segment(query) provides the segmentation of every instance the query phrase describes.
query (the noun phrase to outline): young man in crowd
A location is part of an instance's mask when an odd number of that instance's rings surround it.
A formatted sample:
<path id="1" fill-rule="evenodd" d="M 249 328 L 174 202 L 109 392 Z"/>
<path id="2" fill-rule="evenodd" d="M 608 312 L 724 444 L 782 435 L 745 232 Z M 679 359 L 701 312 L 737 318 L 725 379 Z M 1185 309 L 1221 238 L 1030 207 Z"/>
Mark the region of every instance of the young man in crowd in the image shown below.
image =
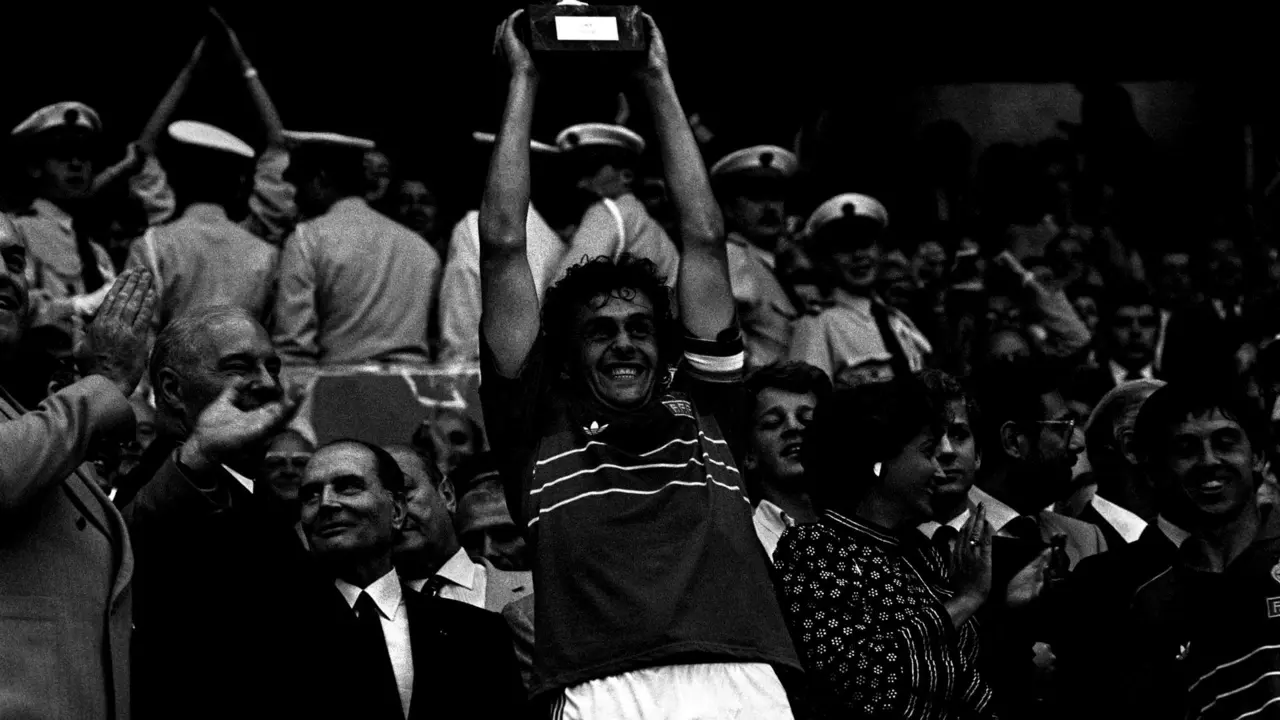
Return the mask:
<path id="1" fill-rule="evenodd" d="M 499 570 L 490 563 L 471 559 L 459 541 L 453 521 L 457 503 L 453 484 L 441 474 L 434 461 L 406 445 L 386 448 L 405 474 L 407 518 L 394 557 L 398 572 L 413 590 L 498 612 L 518 597 L 532 591 L 531 574 Z"/>
<path id="2" fill-rule="evenodd" d="M 776 253 L 787 228 L 784 201 L 789 183 L 799 164 L 794 154 L 782 148 L 770 145 L 761 145 L 736 151 L 723 157 L 710 168 L 710 175 L 725 219 L 729 244 L 727 251 L 731 280 L 747 349 L 747 368 L 755 370 L 785 359 L 791 342 L 792 322 L 798 315 L 776 274 Z"/>
<path id="3" fill-rule="evenodd" d="M 636 75 L 651 108 L 683 241 L 677 292 L 685 339 L 682 344 L 666 288 L 653 263 L 626 254 L 582 262 L 549 292 L 541 316 L 526 254 L 525 221 L 529 198 L 529 137 L 539 77 L 531 57 L 516 33 L 517 11 L 499 29 L 499 42 L 510 71 L 507 101 L 480 218 L 483 305 L 481 397 L 493 446 L 501 458 L 512 512 L 526 528 L 534 551 L 538 693 L 553 701 L 564 718 L 670 717 L 693 702 L 704 715 L 737 712 L 740 718 L 791 718 L 790 702 L 774 668 L 799 668 L 751 522 L 751 510 L 735 460 L 743 353 L 725 255 L 722 221 L 672 81 L 663 39 L 648 15 L 649 51 Z"/>
<path id="4" fill-rule="evenodd" d="M 758 537 L 770 560 L 783 532 L 792 525 L 817 521 L 819 515 L 810 497 L 801 460 L 804 434 L 816 408 L 831 392 L 831 382 L 821 370 L 802 363 L 788 362 L 759 369 L 748 378 L 747 385 L 751 423 L 743 469 L 756 504 L 753 520 Z"/>
<path id="5" fill-rule="evenodd" d="M 905 314 L 886 305 L 875 292 L 881 257 L 881 244 L 889 221 L 888 212 L 878 200 L 865 195 L 849 193 L 831 198 L 817 208 L 806 222 L 806 233 L 816 262 L 829 264 L 839 274 L 834 306 L 814 317 L 806 316 L 797 321 L 789 359 L 805 362 L 821 369 L 834 380 L 845 367 L 855 367 L 868 360 L 888 361 L 895 377 L 904 377 L 923 369 L 926 356 L 933 351 L 929 342 Z"/>
<path id="6" fill-rule="evenodd" d="M 433 308 L 440 264 L 436 251 L 413 232 L 370 208 L 363 196 L 362 152 L 372 146 L 371 141 L 328 133 L 288 133 L 298 144 L 284 178 L 297 188 L 297 204 L 304 220 L 286 242 L 280 260 L 278 289 L 275 304 L 273 340 L 286 364 L 305 366 L 359 363 L 372 361 L 416 363 L 428 362 L 428 320 Z"/>
<path id="7" fill-rule="evenodd" d="M 1128 658 L 1129 702 L 1116 708 L 1127 716 L 1223 718 L 1266 717 L 1280 695 L 1280 638 L 1276 623 L 1280 613 L 1280 592 L 1276 591 L 1280 565 L 1280 517 L 1273 513 L 1265 523 L 1255 499 L 1260 446 L 1265 435 L 1260 418 L 1239 393 L 1214 382 L 1172 383 L 1152 395 L 1140 410 L 1136 430 L 1138 451 L 1155 479 L 1160 514 L 1155 525 L 1163 537 L 1155 537 L 1143 552 L 1136 546 L 1112 577 L 1124 577 L 1124 603 L 1119 625 L 1129 631 L 1101 650 L 1115 654 L 1119 644 Z"/>

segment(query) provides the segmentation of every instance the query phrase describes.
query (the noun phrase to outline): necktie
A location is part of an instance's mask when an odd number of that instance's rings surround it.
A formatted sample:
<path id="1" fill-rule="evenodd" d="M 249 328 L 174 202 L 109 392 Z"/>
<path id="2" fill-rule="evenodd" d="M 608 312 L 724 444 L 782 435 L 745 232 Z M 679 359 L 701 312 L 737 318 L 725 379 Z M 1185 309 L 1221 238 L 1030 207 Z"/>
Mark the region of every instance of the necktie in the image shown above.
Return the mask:
<path id="1" fill-rule="evenodd" d="M 910 364 L 897 336 L 890 323 L 888 306 L 874 297 L 871 301 L 871 312 L 885 347 L 891 356 L 890 365 L 894 372 L 894 377 L 898 379 L 908 378 L 911 374 Z"/>
<path id="2" fill-rule="evenodd" d="M 1038 522 L 1034 516 L 1024 515 L 1015 518 L 1011 520 L 1002 528 L 1002 532 L 1009 536 L 1020 540 L 1029 541 L 1042 542 Z"/>
<path id="3" fill-rule="evenodd" d="M 357 617 L 362 653 L 366 659 L 364 663 L 373 681 L 369 691 L 378 699 L 373 705 L 377 707 L 394 708 L 402 714 L 399 689 L 383 632 L 380 612 L 372 599 L 366 592 L 362 591 L 355 604 L 354 609 Z"/>
<path id="4" fill-rule="evenodd" d="M 432 597 L 439 597 L 441 591 L 448 581 L 443 577 L 439 575 L 434 575 L 427 581 L 422 590 L 422 594 Z"/>
<path id="5" fill-rule="evenodd" d="M 959 531 L 948 525 L 941 525 L 935 532 L 932 538 L 932 544 L 945 558 L 949 558 L 952 550 L 952 542 L 959 536 Z"/>

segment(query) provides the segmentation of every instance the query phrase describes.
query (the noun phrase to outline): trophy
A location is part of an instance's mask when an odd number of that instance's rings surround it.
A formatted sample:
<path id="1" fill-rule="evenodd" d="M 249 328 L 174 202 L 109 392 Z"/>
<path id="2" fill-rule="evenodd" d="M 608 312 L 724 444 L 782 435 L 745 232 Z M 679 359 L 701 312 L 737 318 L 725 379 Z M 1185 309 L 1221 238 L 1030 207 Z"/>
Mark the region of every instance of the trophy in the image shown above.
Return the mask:
<path id="1" fill-rule="evenodd" d="M 595 52 L 642 53 L 647 51 L 648 38 L 638 5 L 592 5 L 576 0 L 563 0 L 557 4 L 529 5 L 527 12 L 530 24 L 531 50 L 544 53 Z"/>

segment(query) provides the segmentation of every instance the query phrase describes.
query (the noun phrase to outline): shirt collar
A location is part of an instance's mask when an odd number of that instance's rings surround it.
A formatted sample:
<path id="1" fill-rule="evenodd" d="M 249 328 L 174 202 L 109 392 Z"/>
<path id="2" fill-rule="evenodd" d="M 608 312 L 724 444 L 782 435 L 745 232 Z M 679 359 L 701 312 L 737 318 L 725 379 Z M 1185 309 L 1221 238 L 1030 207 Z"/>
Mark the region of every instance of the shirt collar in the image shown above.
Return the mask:
<path id="1" fill-rule="evenodd" d="M 979 503 L 983 505 L 987 518 L 991 525 L 993 531 L 997 532 L 1012 520 L 1020 516 L 1018 512 L 975 485 L 970 488 L 969 495 L 970 502 L 976 507 Z"/>
<path id="2" fill-rule="evenodd" d="M 467 554 L 465 550 L 460 548 L 435 574 L 452 583 L 462 586 L 469 590 L 473 589 L 476 571 L 476 565 Z"/>
<path id="3" fill-rule="evenodd" d="M 40 216 L 48 218 L 54 221 L 65 231 L 69 233 L 73 232 L 71 215 L 55 204 L 43 198 L 36 198 L 32 203 L 32 209 Z"/>
<path id="4" fill-rule="evenodd" d="M 727 234 L 727 241 L 742 248 L 748 255 L 756 259 L 772 271 L 776 268 L 776 254 L 763 249 L 751 242 L 744 236 L 736 232 L 731 232 Z"/>
<path id="5" fill-rule="evenodd" d="M 1157 518 L 1157 526 L 1176 547 L 1180 548 L 1186 540 L 1190 537 L 1190 533 L 1172 523 L 1160 514 Z"/>
<path id="6" fill-rule="evenodd" d="M 1109 360 L 1109 365 L 1113 379 L 1117 385 L 1124 383 L 1129 371 L 1114 360 Z M 1154 379 L 1154 372 L 1152 364 L 1148 364 L 1139 370 L 1139 374 L 1145 379 Z"/>
<path id="7" fill-rule="evenodd" d="M 875 526 L 867 522 L 843 515 L 832 510 L 826 510 L 823 515 L 822 521 L 824 525 L 834 528 L 843 533 L 864 539 L 881 545 L 897 548 L 900 544 L 900 540 L 887 530 Z"/>
<path id="8" fill-rule="evenodd" d="M 356 196 L 350 196 L 337 200 L 330 208 L 329 213 L 344 212 L 362 209 L 368 210 L 368 205 L 364 199 Z"/>
<path id="9" fill-rule="evenodd" d="M 227 472 L 238 482 L 248 490 L 252 494 L 254 490 L 254 480 L 253 480 L 242 475 L 230 467 L 224 464 L 222 468 Z"/>
<path id="10" fill-rule="evenodd" d="M 841 307 L 871 318 L 871 300 L 866 297 L 853 295 L 843 288 L 836 288 L 832 295 L 832 301 L 835 306 Z"/>
<path id="11" fill-rule="evenodd" d="M 210 203 L 193 203 L 187 207 L 183 215 L 184 218 L 190 218 L 202 222 L 208 223 L 228 220 L 226 212 L 223 207 Z"/>
<path id="12" fill-rule="evenodd" d="M 399 578 L 394 568 L 392 570 L 366 587 L 362 589 L 340 579 L 335 579 L 335 585 L 342 594 L 349 607 L 353 608 L 362 591 L 368 594 L 383 616 L 390 620 L 395 620 L 402 602 L 402 591 Z"/>
<path id="13" fill-rule="evenodd" d="M 762 520 L 771 526 L 781 528 L 795 527 L 795 521 L 783 510 L 778 506 L 770 501 L 763 499 L 758 503 L 756 513 L 761 516 Z"/>

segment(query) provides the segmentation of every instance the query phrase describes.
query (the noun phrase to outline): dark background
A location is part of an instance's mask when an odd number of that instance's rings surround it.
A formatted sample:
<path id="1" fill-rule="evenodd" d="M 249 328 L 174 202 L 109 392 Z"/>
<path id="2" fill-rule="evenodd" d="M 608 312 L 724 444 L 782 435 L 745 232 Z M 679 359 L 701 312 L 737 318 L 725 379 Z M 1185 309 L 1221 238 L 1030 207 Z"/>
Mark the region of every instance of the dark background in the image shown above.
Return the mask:
<path id="1" fill-rule="evenodd" d="M 1209 88 L 1211 122 L 1232 123 L 1248 108 L 1271 104 L 1272 62 L 1259 48 L 1270 47 L 1262 18 L 1206 5 L 1175 11 L 1171 5 L 1140 8 L 1045 6 L 998 13 L 904 4 L 763 2 L 645 2 L 664 31 L 685 110 L 701 113 L 726 147 L 761 142 L 790 145 L 797 129 L 824 110 L 834 110 L 852 137 L 874 133 L 880 156 L 863 170 L 880 172 L 910 137 L 912 106 L 907 100 L 915 86 L 959 82 L 1073 82 L 1085 79 L 1194 81 Z M 373 137 L 408 165 L 423 168 L 441 184 L 465 177 L 469 188 L 476 164 L 484 164 L 469 140 L 470 131 L 496 129 L 501 87 L 490 53 L 494 27 L 518 2 L 328 3 L 286 1 L 218 5 L 238 33 L 290 129 L 341 131 Z M 109 138 L 121 147 L 137 132 L 207 26 L 202 3 L 174 2 L 156 6 L 47 2 L 3 9 L 0 55 L 6 86 L 0 121 L 9 128 L 40 105 L 77 98 L 101 111 Z M 251 108 L 235 66 L 227 62 L 199 76 L 177 116 L 215 122 L 257 144 Z M 612 119 L 614 88 L 562 73 L 547 80 L 534 135 L 546 142 L 571 121 Z M 644 106 L 633 102 L 633 118 L 644 118 Z"/>

